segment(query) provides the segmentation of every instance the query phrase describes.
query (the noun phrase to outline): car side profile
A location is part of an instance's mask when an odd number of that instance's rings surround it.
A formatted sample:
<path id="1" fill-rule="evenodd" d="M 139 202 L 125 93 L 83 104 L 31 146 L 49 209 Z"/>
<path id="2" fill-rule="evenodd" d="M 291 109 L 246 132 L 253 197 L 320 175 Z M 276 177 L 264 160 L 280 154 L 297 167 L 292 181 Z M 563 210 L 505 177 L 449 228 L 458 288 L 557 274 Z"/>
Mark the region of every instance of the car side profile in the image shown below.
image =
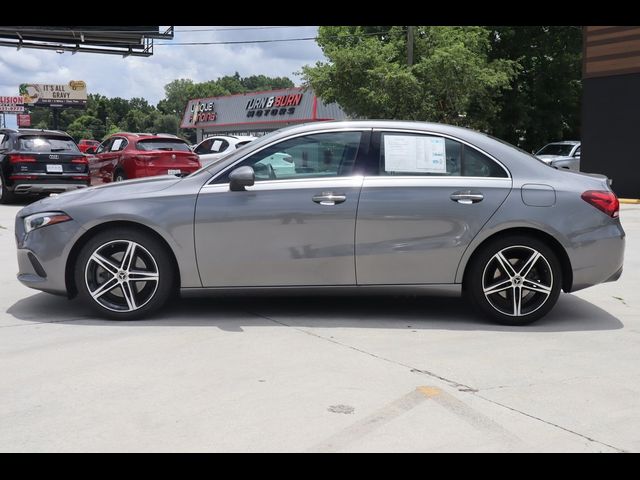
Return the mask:
<path id="1" fill-rule="evenodd" d="M 219 135 L 206 138 L 203 140 L 192 149 L 198 155 L 203 167 L 218 161 L 234 151 L 256 139 L 256 137 L 248 136 Z"/>
<path id="2" fill-rule="evenodd" d="M 562 168 L 576 171 L 580 171 L 581 147 L 581 141 L 563 141 L 548 144 L 539 150 L 535 154 L 538 158 L 551 166 L 558 168 Z"/>
<path id="3" fill-rule="evenodd" d="M 81 153 L 72 137 L 61 131 L 22 128 L 24 129 L 0 129 L 0 203 L 9 203 L 18 196 L 57 193 L 87 187 L 90 183 L 87 158 Z"/>
<path id="4" fill-rule="evenodd" d="M 96 140 L 85 139 L 81 139 L 78 143 L 78 147 L 81 152 L 86 153 L 88 149 L 92 148 L 97 150 L 100 144 L 100 142 Z"/>
<path id="5" fill-rule="evenodd" d="M 619 278 L 623 267 L 625 235 L 618 217 L 619 205 L 604 176 L 554 169 L 509 144 L 469 129 L 432 123 L 389 121 L 318 122 L 286 128 L 257 139 L 219 162 L 183 178 L 164 176 L 100 186 L 45 199 L 21 209 L 15 219 L 20 282 L 34 289 L 81 299 L 103 316 L 116 319 L 133 319 L 153 314 L 177 293 L 190 294 L 260 289 L 353 290 L 437 287 L 456 288 L 474 304 L 474 310 L 506 325 L 522 325 L 537 320 L 551 310 L 562 291 L 571 292 Z"/>
<path id="6" fill-rule="evenodd" d="M 198 170 L 201 166 L 198 156 L 191 151 L 187 142 L 176 136 L 167 134 L 133 133 L 120 132 L 112 135 L 102 142 L 96 150 L 88 149 L 90 170 L 92 181 L 94 185 L 159 175 L 186 175 Z"/>

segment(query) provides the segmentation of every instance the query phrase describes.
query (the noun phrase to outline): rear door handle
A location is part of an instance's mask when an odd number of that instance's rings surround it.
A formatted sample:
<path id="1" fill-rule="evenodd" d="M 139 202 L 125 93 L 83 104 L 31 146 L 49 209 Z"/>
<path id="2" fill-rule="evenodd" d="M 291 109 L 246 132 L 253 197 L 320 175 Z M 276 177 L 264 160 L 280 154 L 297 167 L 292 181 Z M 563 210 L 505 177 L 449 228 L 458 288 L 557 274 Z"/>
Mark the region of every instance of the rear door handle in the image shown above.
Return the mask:
<path id="1" fill-rule="evenodd" d="M 485 196 L 481 193 L 468 190 L 464 191 L 458 191 L 451 194 L 450 197 L 452 201 L 455 201 L 461 204 L 470 204 L 477 203 L 483 200 Z"/>
<path id="2" fill-rule="evenodd" d="M 342 194 L 335 194 L 332 192 L 323 192 L 322 194 L 313 196 L 312 199 L 315 203 L 319 203 L 321 205 L 325 205 L 330 206 L 342 203 L 346 200 L 346 195 Z"/>

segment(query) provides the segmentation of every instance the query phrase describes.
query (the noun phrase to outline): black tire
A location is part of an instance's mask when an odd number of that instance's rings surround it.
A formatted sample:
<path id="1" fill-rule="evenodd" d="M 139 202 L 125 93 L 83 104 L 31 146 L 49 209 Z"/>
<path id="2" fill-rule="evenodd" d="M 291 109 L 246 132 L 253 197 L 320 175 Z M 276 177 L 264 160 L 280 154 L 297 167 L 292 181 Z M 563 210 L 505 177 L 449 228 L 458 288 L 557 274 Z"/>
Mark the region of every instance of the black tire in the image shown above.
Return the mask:
<path id="1" fill-rule="evenodd" d="M 134 320 L 148 316 L 157 311 L 170 299 L 175 297 L 176 289 L 176 276 L 170 254 L 163 243 L 152 235 L 136 229 L 123 227 L 98 233 L 85 244 L 79 253 L 74 270 L 74 276 L 79 298 L 88 305 L 101 316 L 117 320 Z M 125 257 L 130 247 L 133 253 L 132 264 L 129 269 L 125 264 Z M 126 271 L 132 272 L 131 279 Z M 96 252 L 100 257 L 92 257 Z M 151 278 L 157 274 L 157 280 Z"/>
<path id="2" fill-rule="evenodd" d="M 560 293 L 562 282 L 562 272 L 560 263 L 555 252 L 544 243 L 537 239 L 521 235 L 509 235 L 497 239 L 482 247 L 473 258 L 467 269 L 463 284 L 464 293 L 473 307 L 495 322 L 505 325 L 518 326 L 532 323 L 547 314 L 556 303 Z M 504 264 L 505 257 L 511 265 L 510 273 L 506 273 L 510 266 Z M 529 270 L 527 260 L 534 261 Z M 536 251 L 540 256 L 536 257 Z"/>
<path id="3" fill-rule="evenodd" d="M 7 204 L 11 203 L 15 201 L 15 195 L 13 192 L 9 191 L 3 177 L 0 173 L 0 204 Z"/>
<path id="4" fill-rule="evenodd" d="M 117 170 L 114 174 L 113 178 L 113 182 L 117 182 L 127 180 L 127 177 L 123 170 Z"/>

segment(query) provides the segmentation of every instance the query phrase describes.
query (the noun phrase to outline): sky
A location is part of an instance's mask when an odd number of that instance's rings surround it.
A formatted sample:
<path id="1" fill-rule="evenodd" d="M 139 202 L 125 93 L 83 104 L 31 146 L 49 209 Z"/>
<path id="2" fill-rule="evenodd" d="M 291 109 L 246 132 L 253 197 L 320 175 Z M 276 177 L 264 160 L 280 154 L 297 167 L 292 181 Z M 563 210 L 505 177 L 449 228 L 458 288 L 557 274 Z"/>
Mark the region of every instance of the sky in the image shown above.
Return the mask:
<path id="1" fill-rule="evenodd" d="M 127 98 L 142 97 L 154 105 L 164 97 L 164 85 L 178 78 L 189 78 L 197 82 L 213 80 L 225 75 L 233 75 L 236 71 L 243 77 L 261 74 L 269 76 L 287 76 L 297 85 L 301 83 L 301 77 L 294 75 L 302 66 L 324 60 L 322 52 L 314 40 L 236 45 L 206 45 L 188 46 L 174 45 L 180 42 L 204 42 L 299 38 L 315 37 L 318 26 L 277 27 L 207 26 L 176 26 L 173 40 L 154 40 L 154 55 L 147 57 L 125 57 L 113 55 L 65 52 L 61 54 L 46 50 L 24 49 L 18 50 L 12 47 L 0 47 L 0 96 L 17 95 L 19 83 L 67 83 L 71 80 L 85 80 L 88 93 L 98 93 L 106 96 Z M 15 128 L 15 115 L 7 115 L 7 126 Z"/>

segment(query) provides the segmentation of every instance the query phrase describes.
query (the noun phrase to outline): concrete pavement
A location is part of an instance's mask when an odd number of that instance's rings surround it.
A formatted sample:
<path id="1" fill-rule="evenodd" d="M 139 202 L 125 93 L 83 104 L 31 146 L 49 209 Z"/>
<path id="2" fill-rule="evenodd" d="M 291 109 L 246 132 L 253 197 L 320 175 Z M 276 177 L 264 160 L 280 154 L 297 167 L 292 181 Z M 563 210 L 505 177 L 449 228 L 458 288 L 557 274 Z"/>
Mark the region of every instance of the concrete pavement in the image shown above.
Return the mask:
<path id="1" fill-rule="evenodd" d="M 553 312 L 532 326 L 515 328 L 492 325 L 476 317 L 460 299 L 449 297 L 232 297 L 178 301 L 153 320 L 120 323 L 96 319 L 79 303 L 27 289 L 17 282 L 13 219 L 20 207 L 0 205 L 0 451 L 523 451 L 640 451 L 640 248 L 640 205 L 624 205 L 621 216 L 628 238 L 623 278 L 573 294 L 563 294 Z"/>

